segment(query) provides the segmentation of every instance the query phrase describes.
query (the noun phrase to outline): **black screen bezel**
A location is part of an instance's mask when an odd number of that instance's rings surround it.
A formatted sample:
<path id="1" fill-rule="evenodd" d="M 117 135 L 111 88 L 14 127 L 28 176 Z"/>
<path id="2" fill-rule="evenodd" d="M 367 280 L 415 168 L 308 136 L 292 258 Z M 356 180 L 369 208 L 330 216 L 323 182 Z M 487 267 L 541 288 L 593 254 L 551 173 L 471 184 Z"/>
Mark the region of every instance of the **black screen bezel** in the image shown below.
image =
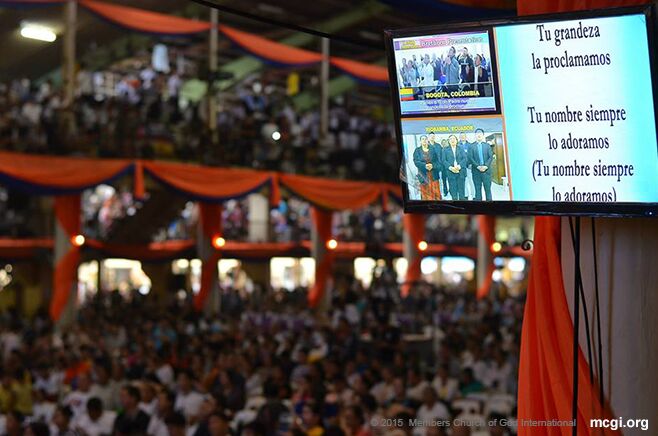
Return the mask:
<path id="1" fill-rule="evenodd" d="M 467 22 L 455 22 L 408 29 L 388 30 L 384 32 L 392 96 L 399 161 L 403 163 L 404 155 L 402 140 L 400 100 L 393 44 L 393 39 L 434 34 L 455 33 L 490 29 L 490 36 L 493 37 L 493 27 L 509 25 L 541 23 L 579 19 L 611 17 L 638 14 L 644 14 L 646 18 L 650 71 L 652 78 L 656 76 L 655 54 L 656 22 L 655 5 L 639 6 L 525 16 Z M 446 201 L 410 200 L 406 182 L 401 182 L 404 211 L 408 213 L 484 214 L 489 215 L 533 215 L 615 217 L 658 217 L 658 203 L 631 203 L 627 202 L 607 203 L 534 202 L 530 201 Z M 466 117 L 485 113 L 481 112 L 447 113 L 443 112 L 434 114 L 416 114 L 404 116 L 406 118 L 441 117 Z M 656 80 L 652 80 L 652 91 L 654 107 L 654 123 L 658 126 L 658 85 Z M 497 97 L 497 113 L 501 113 L 502 108 Z M 501 82 L 496 68 L 496 85 Z M 495 87 L 498 96 L 499 86 Z M 497 52 L 494 56 L 497 62 Z"/>

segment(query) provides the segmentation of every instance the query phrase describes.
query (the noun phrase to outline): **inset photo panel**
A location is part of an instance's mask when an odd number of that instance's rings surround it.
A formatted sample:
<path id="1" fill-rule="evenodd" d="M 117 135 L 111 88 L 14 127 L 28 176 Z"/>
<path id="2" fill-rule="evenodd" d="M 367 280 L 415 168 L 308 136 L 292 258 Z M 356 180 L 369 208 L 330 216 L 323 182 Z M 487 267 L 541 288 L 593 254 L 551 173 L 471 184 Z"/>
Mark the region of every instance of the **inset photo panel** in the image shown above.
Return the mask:
<path id="1" fill-rule="evenodd" d="M 402 120 L 403 170 L 407 183 L 409 200 L 416 201 L 511 201 L 511 181 L 509 176 L 502 118 L 498 116 L 477 116 L 479 117 L 441 118 L 408 118 Z"/>
<path id="2" fill-rule="evenodd" d="M 471 32 L 396 38 L 392 39 L 401 115 L 480 113 L 492 113 L 498 111 L 495 63 L 492 41 L 489 30 L 481 30 Z"/>

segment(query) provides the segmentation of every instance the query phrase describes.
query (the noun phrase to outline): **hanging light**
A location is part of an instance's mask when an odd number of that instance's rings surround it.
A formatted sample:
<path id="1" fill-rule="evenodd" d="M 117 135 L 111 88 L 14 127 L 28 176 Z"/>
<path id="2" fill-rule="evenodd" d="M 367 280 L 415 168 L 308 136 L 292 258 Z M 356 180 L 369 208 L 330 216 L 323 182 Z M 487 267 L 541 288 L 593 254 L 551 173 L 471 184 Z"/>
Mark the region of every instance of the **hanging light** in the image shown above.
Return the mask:
<path id="1" fill-rule="evenodd" d="M 501 251 L 502 247 L 502 244 L 499 242 L 493 242 L 491 246 L 491 250 L 493 253 L 497 253 Z"/>
<path id="2" fill-rule="evenodd" d="M 56 35 L 54 31 L 50 28 L 46 26 L 29 23 L 22 23 L 21 25 L 20 34 L 25 38 L 37 40 L 47 42 L 54 42 L 56 39 Z"/>
<path id="3" fill-rule="evenodd" d="M 219 249 L 225 246 L 226 245 L 226 241 L 223 237 L 219 236 L 215 236 L 212 240 L 212 244 L 214 248 Z"/>
<path id="4" fill-rule="evenodd" d="M 277 141 L 281 139 L 281 133 L 278 131 L 274 131 L 271 136 L 274 141 Z"/>
<path id="5" fill-rule="evenodd" d="M 419 251 L 426 251 L 428 248 L 428 243 L 425 241 L 423 240 L 419 242 L 418 243 L 417 247 Z"/>

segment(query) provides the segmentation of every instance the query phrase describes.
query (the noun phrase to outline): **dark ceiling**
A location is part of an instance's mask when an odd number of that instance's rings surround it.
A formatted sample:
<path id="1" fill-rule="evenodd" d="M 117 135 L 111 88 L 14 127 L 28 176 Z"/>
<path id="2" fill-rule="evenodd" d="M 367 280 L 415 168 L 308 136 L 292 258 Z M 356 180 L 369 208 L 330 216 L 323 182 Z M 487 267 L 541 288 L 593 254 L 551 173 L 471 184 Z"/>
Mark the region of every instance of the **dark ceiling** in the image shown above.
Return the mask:
<path id="1" fill-rule="evenodd" d="M 0 8 L 0 81 L 23 76 L 36 79 L 58 68 L 62 58 L 62 34 L 64 25 L 64 8 L 60 5 L 55 6 L 23 8 Z M 225 2 L 223 4 L 266 18 L 295 24 L 311 28 L 321 27 L 322 22 L 350 10 L 356 6 L 355 2 L 348 0 L 314 0 L 311 7 L 308 3 L 294 0 Z M 382 59 L 384 52 L 376 46 L 381 46 L 381 31 L 386 28 L 407 27 L 418 23 L 418 19 L 385 6 L 380 13 L 336 33 L 345 38 L 354 40 L 362 45 L 336 41 L 332 42 L 332 54 L 346 56 L 368 61 Z M 95 55 L 97 51 L 129 35 L 128 31 L 102 20 L 79 7 L 78 14 L 77 51 L 78 60 Z M 107 0 L 113 3 L 167 13 L 208 20 L 210 8 L 191 1 L 177 0 Z M 279 39 L 294 34 L 293 30 L 227 13 L 220 11 L 220 22 L 275 39 Z M 18 32 L 22 20 L 53 26 L 61 36 L 53 43 L 46 43 L 22 38 Z M 220 62 L 226 62 L 245 54 L 224 41 L 220 47 L 221 54 Z M 185 45 L 208 44 L 205 35 L 169 41 Z M 318 44 L 312 44 L 306 48 L 318 50 Z"/>

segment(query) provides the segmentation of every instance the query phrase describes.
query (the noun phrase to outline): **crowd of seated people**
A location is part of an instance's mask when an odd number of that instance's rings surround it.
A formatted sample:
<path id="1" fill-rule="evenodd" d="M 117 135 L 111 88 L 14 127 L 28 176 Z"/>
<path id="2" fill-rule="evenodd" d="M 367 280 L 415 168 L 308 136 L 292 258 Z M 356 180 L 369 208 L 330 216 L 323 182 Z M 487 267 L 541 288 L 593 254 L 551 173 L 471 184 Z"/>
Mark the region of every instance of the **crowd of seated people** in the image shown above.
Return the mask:
<path id="1" fill-rule="evenodd" d="M 34 238 L 43 235 L 51 225 L 41 212 L 43 205 L 38 196 L 28 196 L 22 191 L 8 187 L 0 186 L 0 237 L 11 238 Z"/>
<path id="2" fill-rule="evenodd" d="M 334 177 L 395 181 L 397 158 L 392 126 L 370 108 L 356 106 L 341 98 L 335 99 L 330 113 L 328 138 L 320 138 L 320 118 L 318 110 L 296 111 L 283 81 L 270 80 L 266 74 L 239 83 L 218 99 L 218 143 L 214 143 L 208 125 L 207 82 L 199 79 L 198 66 L 188 60 L 171 66 L 164 62 L 134 61 L 102 71 L 90 71 L 82 66 L 78 74 L 75 101 L 70 111 L 64 108 L 62 90 L 46 79 L 37 83 L 25 78 L 0 84 L 0 149 L 36 153 L 118 157 L 163 158 L 226 166 L 239 166 Z"/>
<path id="3" fill-rule="evenodd" d="M 0 404 L 2 433 L 10 435 L 234 435 L 346 435 L 350 436 L 501 435 L 516 433 L 514 428 L 487 427 L 488 419 L 514 417 L 518 352 L 523 301 L 510 298 L 479 301 L 462 290 L 423 285 L 414 290 L 411 297 L 400 300 L 392 273 L 383 273 L 365 290 L 358 282 L 345 277 L 337 281 L 332 307 L 325 316 L 305 310 L 305 291 L 264 293 L 240 297 L 236 291 L 225 290 L 224 309 L 218 317 L 194 313 L 189 302 L 175 298 L 168 307 L 136 292 L 131 300 L 125 300 L 116 293 L 101 293 L 80 310 L 77 321 L 63 332 L 54 331 L 44 312 L 30 320 L 5 313 L 2 318 Z M 462 425 L 429 424 L 456 420 Z"/>
<path id="4" fill-rule="evenodd" d="M 339 241 L 379 243 L 398 242 L 402 240 L 402 207 L 394 202 L 390 202 L 385 212 L 381 206 L 376 204 L 353 211 L 336 212 L 334 220 L 334 235 Z M 140 202 L 134 200 L 129 190 L 118 191 L 104 185 L 85 194 L 83 202 L 83 211 L 89 233 L 102 237 L 106 236 L 113 223 L 117 220 L 134 213 L 140 206 Z M 310 209 L 311 205 L 294 197 L 289 197 L 282 200 L 278 206 L 270 210 L 269 233 L 271 240 L 277 242 L 297 242 L 310 239 L 311 225 Z M 475 221 L 464 217 L 450 217 L 443 215 L 428 216 L 426 238 L 429 243 L 437 243 L 457 245 L 476 245 L 477 229 L 473 227 Z M 225 201 L 222 216 L 224 237 L 229 240 L 240 241 L 248 240 L 249 201 L 244 199 Z M 165 227 L 159 229 L 153 237 L 154 241 L 194 238 L 198 216 L 197 205 L 189 201 L 176 217 Z"/>
<path id="5" fill-rule="evenodd" d="M 99 185 L 93 189 L 85 191 L 82 197 L 82 214 L 86 235 L 102 238 L 106 237 L 115 222 L 127 216 L 135 215 L 142 202 L 135 200 L 131 191 L 127 189 L 122 189 L 118 191 L 113 187 L 106 185 Z"/>

